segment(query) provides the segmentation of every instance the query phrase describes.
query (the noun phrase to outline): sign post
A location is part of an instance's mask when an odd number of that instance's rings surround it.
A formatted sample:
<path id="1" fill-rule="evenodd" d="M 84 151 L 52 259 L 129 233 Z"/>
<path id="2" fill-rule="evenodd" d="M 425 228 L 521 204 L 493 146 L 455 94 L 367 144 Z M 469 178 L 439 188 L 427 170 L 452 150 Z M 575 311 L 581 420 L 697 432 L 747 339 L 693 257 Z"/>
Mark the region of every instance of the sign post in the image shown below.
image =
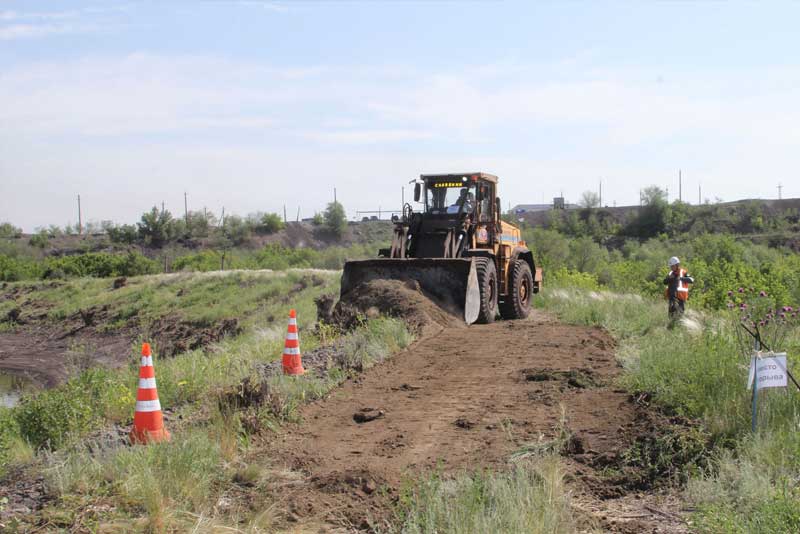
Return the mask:
<path id="1" fill-rule="evenodd" d="M 786 353 L 771 353 L 767 356 L 762 356 L 761 352 L 757 351 L 753 356 L 751 360 L 751 365 L 748 382 L 748 388 L 752 387 L 753 391 L 752 404 L 752 431 L 755 432 L 757 424 L 757 406 L 758 390 L 779 387 L 787 387 L 788 384 L 787 357 Z"/>

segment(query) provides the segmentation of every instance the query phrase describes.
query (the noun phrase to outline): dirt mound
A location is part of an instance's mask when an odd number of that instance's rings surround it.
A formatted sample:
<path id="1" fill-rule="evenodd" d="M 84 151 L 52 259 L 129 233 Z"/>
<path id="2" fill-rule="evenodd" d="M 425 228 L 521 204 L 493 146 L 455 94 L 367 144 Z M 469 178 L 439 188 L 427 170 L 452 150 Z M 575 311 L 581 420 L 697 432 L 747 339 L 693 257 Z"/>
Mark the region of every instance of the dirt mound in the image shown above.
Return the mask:
<path id="1" fill-rule="evenodd" d="M 221 319 L 210 324 L 186 321 L 181 320 L 174 317 L 167 316 L 160 319 L 151 327 L 150 332 L 161 356 L 173 356 L 191 350 L 201 348 L 211 343 L 216 342 L 227 336 L 233 336 L 239 334 L 242 329 L 237 318 Z"/>
<path id="2" fill-rule="evenodd" d="M 348 330 L 359 324 L 362 319 L 386 315 L 403 319 L 414 333 L 420 335 L 429 335 L 440 331 L 445 327 L 465 326 L 463 320 L 453 313 L 448 312 L 442 304 L 424 293 L 416 281 L 372 280 L 351 290 L 340 299 L 333 308 L 329 317 L 321 316 L 320 320 L 336 325 Z M 320 313 L 325 313 L 320 306 Z"/>

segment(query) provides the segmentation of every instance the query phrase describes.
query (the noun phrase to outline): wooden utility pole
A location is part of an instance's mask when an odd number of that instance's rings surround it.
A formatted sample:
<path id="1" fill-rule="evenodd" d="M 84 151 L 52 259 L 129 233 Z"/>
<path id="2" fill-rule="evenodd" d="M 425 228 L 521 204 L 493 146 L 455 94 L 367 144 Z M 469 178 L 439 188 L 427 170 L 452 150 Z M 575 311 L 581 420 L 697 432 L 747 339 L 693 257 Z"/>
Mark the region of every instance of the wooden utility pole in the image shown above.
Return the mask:
<path id="1" fill-rule="evenodd" d="M 81 202 L 80 195 L 77 196 L 78 210 L 78 234 L 82 236 L 82 221 Z"/>
<path id="2" fill-rule="evenodd" d="M 185 221 L 188 229 L 189 220 L 188 217 L 188 205 L 187 194 L 188 193 L 184 192 L 185 213 Z"/>
<path id="3" fill-rule="evenodd" d="M 287 224 L 288 221 L 287 216 L 287 211 L 285 203 L 283 207 L 284 217 L 284 224 Z"/>
<path id="4" fill-rule="evenodd" d="M 778 199 L 781 200 L 782 198 L 782 188 L 783 188 L 782 184 L 779 183 L 778 188 L 777 186 L 778 192 Z"/>
<path id="5" fill-rule="evenodd" d="M 679 201 L 683 202 L 682 201 L 682 172 L 679 168 Z"/>
<path id="6" fill-rule="evenodd" d="M 296 222 L 300 222 L 300 207 L 299 205 L 297 209 Z"/>
<path id="7" fill-rule="evenodd" d="M 333 188 L 334 198 L 334 203 L 337 203 L 337 194 L 336 187 Z"/>
<path id="8" fill-rule="evenodd" d="M 163 214 L 165 210 L 165 203 L 162 199 L 162 204 L 161 213 Z"/>
<path id="9" fill-rule="evenodd" d="M 700 205 L 702 204 L 701 193 L 701 184 L 698 184 L 698 205 Z"/>

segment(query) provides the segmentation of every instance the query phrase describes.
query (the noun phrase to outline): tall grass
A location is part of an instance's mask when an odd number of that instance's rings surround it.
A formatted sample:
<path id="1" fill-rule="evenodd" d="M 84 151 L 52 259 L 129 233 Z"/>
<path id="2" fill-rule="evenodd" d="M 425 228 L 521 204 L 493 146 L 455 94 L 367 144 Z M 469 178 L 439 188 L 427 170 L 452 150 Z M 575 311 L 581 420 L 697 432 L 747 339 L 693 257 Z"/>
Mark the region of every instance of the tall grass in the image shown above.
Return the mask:
<path id="1" fill-rule="evenodd" d="M 687 498 L 697 505 L 696 526 L 700 532 L 800 532 L 800 441 L 797 430 L 800 426 L 800 393 L 793 389 L 765 391 L 759 394 L 758 433 L 751 434 L 751 392 L 746 389 L 749 359 L 742 355 L 734 330 L 738 320 L 724 312 L 690 312 L 673 328 L 669 328 L 665 303 L 635 296 L 549 287 L 538 303 L 566 322 L 603 326 L 621 341 L 618 354 L 625 368 L 621 383 L 632 392 L 651 394 L 654 402 L 667 411 L 698 419 L 710 433 L 715 443 L 711 470 L 690 480 L 687 487 Z M 794 329 L 787 342 L 790 370 L 800 364 L 800 335 Z"/>
<path id="2" fill-rule="evenodd" d="M 256 331 L 221 343 L 206 352 L 198 351 L 155 362 L 162 405 L 182 408 L 168 423 L 173 441 L 131 448 L 102 436 L 82 441 L 65 439 L 57 452 L 46 449 L 40 453 L 49 486 L 54 490 L 59 499 L 38 518 L 65 527 L 93 530 L 167 532 L 190 531 L 193 527 L 226 530 L 248 523 L 250 531 L 260 531 L 271 522 L 269 502 L 257 511 L 239 507 L 235 510 L 221 510 L 218 504 L 237 485 L 258 485 L 263 483 L 268 459 L 248 453 L 253 433 L 269 430 L 287 420 L 297 420 L 297 409 L 301 404 L 324 396 L 347 376 L 345 371 L 335 369 L 324 376 L 311 372 L 299 377 L 272 376 L 267 383 L 269 394 L 263 405 L 243 406 L 222 402 L 228 392 L 242 385 L 242 379 L 261 380 L 255 368 L 280 356 L 282 331 Z M 408 345 L 413 340 L 404 323 L 396 319 L 378 317 L 341 339 L 341 346 L 365 367 Z M 313 336 L 306 334 L 302 336 L 305 351 L 317 344 Z M 2 417 L 13 415 L 15 410 L 0 413 Z M 103 426 L 101 413 L 94 422 Z M 102 510 L 96 513 L 87 515 L 87 510 Z"/>
<path id="3" fill-rule="evenodd" d="M 391 532 L 406 534 L 522 533 L 541 534 L 573 533 L 575 529 L 563 475 L 558 456 L 547 455 L 536 459 L 520 462 L 506 471 L 494 473 L 483 471 L 446 478 L 438 474 L 413 484 L 402 493 L 400 500 L 397 525 Z"/>
<path id="4" fill-rule="evenodd" d="M 125 515 L 136 517 L 143 514 L 146 519 L 146 531 L 167 532 L 186 520 L 181 513 L 207 511 L 212 508 L 220 491 L 220 483 L 225 479 L 227 472 L 224 465 L 220 442 L 201 429 L 195 429 L 176 436 L 172 441 L 136 447 L 116 447 L 75 450 L 71 454 L 50 456 L 46 473 L 50 483 L 62 500 L 92 503 L 99 499 L 112 499 Z"/>

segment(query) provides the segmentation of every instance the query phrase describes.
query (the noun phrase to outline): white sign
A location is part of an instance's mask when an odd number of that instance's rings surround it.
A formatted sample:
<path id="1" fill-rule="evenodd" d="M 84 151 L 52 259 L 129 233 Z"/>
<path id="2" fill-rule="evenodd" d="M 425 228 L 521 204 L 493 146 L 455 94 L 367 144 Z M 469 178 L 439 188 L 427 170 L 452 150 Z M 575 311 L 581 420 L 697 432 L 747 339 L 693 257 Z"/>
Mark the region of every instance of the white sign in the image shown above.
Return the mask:
<path id="1" fill-rule="evenodd" d="M 748 384 L 748 389 L 752 388 L 754 376 L 757 376 L 757 389 L 776 387 L 787 387 L 787 358 L 786 353 L 780 353 L 767 356 L 754 355 L 751 362 Z"/>

